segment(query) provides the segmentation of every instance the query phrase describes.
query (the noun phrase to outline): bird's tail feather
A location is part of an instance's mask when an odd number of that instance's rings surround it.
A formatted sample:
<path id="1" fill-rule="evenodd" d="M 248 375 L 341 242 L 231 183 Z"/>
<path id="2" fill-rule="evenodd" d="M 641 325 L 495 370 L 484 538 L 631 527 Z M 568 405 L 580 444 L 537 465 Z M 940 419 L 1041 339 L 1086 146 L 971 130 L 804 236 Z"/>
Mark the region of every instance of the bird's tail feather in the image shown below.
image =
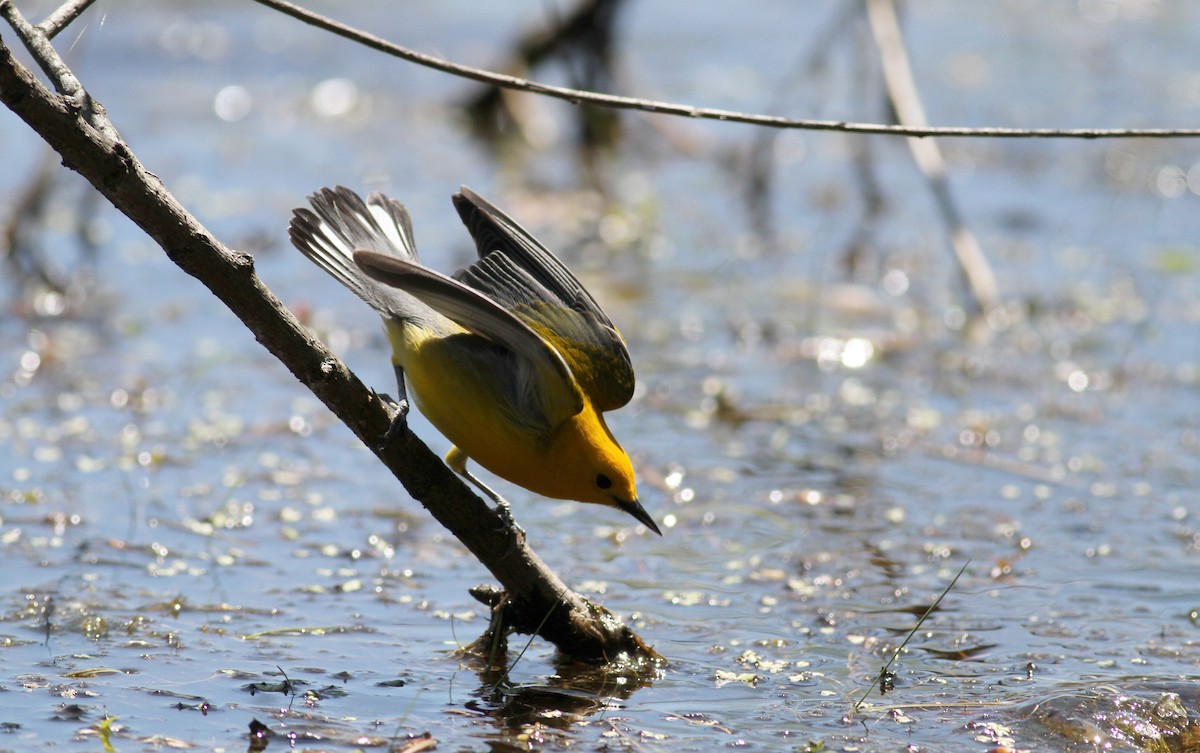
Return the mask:
<path id="1" fill-rule="evenodd" d="M 353 261 L 353 253 L 361 249 L 416 262 L 418 258 L 410 217 L 402 204 L 380 193 L 372 193 L 365 202 L 350 189 L 340 186 L 335 188 L 323 188 L 309 197 L 311 208 L 295 208 L 289 227 L 289 237 L 298 250 L 374 308 L 382 313 L 405 318 L 409 313 L 415 300 L 400 291 L 383 286 L 364 274 Z"/>

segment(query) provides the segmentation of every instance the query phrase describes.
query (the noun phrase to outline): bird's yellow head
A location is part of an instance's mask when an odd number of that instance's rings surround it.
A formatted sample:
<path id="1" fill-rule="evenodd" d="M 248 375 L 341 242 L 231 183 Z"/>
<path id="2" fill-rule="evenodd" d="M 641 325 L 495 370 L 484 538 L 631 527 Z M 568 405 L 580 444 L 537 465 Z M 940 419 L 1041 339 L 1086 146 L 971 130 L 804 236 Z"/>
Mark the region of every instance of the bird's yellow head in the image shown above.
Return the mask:
<path id="1" fill-rule="evenodd" d="M 548 496 L 613 507 L 629 514 L 651 530 L 661 535 L 661 531 L 638 500 L 633 468 L 631 460 L 612 435 L 599 413 L 588 404 L 582 412 L 564 422 L 552 435 L 547 446 L 553 489 L 536 490 Z"/>

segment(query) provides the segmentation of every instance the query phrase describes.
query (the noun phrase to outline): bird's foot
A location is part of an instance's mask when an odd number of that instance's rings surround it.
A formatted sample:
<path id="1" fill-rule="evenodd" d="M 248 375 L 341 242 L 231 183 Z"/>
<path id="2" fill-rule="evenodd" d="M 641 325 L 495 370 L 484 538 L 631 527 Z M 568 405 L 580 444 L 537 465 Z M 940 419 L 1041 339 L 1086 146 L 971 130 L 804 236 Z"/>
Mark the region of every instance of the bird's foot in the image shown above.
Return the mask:
<path id="1" fill-rule="evenodd" d="M 398 401 L 392 399 L 389 395 L 381 393 L 379 397 L 392 408 L 393 412 L 389 426 L 382 438 L 380 449 L 385 447 L 393 441 L 402 436 L 408 431 L 407 417 L 410 407 L 406 397 Z"/>
<path id="2" fill-rule="evenodd" d="M 517 523 L 513 515 L 510 504 L 496 494 L 496 506 L 494 511 L 502 524 L 496 530 L 508 533 L 508 547 L 503 557 L 509 556 L 524 545 L 526 538 L 526 534 L 522 527 Z"/>

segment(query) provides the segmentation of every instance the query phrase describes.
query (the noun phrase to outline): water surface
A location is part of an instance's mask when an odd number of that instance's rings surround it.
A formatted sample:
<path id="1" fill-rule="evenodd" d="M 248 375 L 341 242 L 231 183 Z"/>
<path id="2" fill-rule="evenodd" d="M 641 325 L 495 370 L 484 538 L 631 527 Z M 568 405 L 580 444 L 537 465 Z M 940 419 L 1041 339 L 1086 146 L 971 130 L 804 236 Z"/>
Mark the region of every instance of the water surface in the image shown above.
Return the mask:
<path id="1" fill-rule="evenodd" d="M 636 460 L 645 505 L 665 527 L 661 540 L 608 511 L 549 501 L 500 483 L 536 551 L 573 586 L 624 616 L 670 663 L 646 683 L 560 664 L 539 640 L 516 663 L 508 691 L 453 653 L 488 622 L 466 589 L 490 578 L 214 299 L 71 175 L 60 173 L 39 236 L 52 269 L 85 287 L 66 304 L 30 285 L 9 284 L 0 325 L 0 519 L 0 750 L 95 750 L 107 741 L 117 750 L 246 748 L 252 719 L 274 732 L 267 749 L 383 749 L 426 731 L 451 750 L 541 748 L 961 750 L 998 748 L 1155 749 L 1147 730 L 1194 718 L 1197 661 L 1200 368 L 1197 145 L 1190 141 L 959 141 L 944 143 L 961 211 L 993 262 L 1007 306 L 973 322 L 929 192 L 900 140 L 786 132 L 769 143 L 770 189 L 751 212 L 744 202 L 749 148 L 760 135 L 750 127 L 625 115 L 625 141 L 599 163 L 600 196 L 576 156 L 570 105 L 529 102 L 542 147 L 491 149 L 470 137 L 459 109 L 474 85 L 383 58 L 249 3 L 157 4 L 100 2 L 58 42 L 148 168 L 227 243 L 254 253 L 259 274 L 372 387 L 392 388 L 385 342 L 373 313 L 286 245 L 288 212 L 322 184 L 387 190 L 410 206 L 425 261 L 449 271 L 473 254 L 448 197 L 465 182 L 527 224 L 578 270 L 628 338 L 639 376 L 638 396 L 609 423 Z M 1200 18 L 1189 4 L 910 3 L 905 22 L 930 121 L 940 124 L 1035 126 L 1186 126 L 1200 117 L 1193 58 Z M 634 2 L 622 11 L 618 46 L 620 92 L 715 107 L 870 121 L 886 117 L 861 28 L 837 26 L 838 3 L 814 2 L 735 14 L 723 5 Z M 519 31 L 546 19 L 546 4 L 327 4 L 321 9 L 403 44 L 472 65 L 495 65 Z M 0 191 L 9 206 L 31 178 L 40 145 L 14 116 L 0 116 Z M 961 578 L 892 664 L 894 689 L 854 708 L 924 610 L 965 566 Z M 868 222 L 855 156 L 861 146 L 884 209 Z M 438 451 L 448 446 L 421 418 L 412 427 Z M 537 77 L 569 82 L 559 68 Z M 1162 743 L 1184 750 L 1184 732 Z"/>

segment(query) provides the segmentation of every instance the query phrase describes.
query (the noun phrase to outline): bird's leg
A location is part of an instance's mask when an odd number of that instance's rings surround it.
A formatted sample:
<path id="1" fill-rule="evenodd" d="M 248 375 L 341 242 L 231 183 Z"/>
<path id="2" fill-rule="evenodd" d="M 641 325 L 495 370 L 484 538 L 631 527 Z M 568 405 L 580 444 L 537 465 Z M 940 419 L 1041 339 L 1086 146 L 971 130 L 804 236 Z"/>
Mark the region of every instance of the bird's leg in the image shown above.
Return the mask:
<path id="1" fill-rule="evenodd" d="M 525 533 L 516 522 L 513 516 L 510 504 L 500 495 L 485 484 L 467 469 L 468 456 L 453 445 L 445 457 L 447 465 L 496 503 L 496 513 L 500 517 L 503 529 L 507 529 L 512 535 L 523 542 Z"/>
<path id="2" fill-rule="evenodd" d="M 410 407 L 405 384 L 403 366 L 393 361 L 393 366 L 397 382 L 398 400 L 392 400 L 388 395 L 380 395 L 396 407 L 388 429 L 384 436 L 383 441 L 385 445 L 403 434 L 408 430 L 407 417 Z"/>
<path id="3" fill-rule="evenodd" d="M 452 470 L 462 476 L 483 493 L 496 503 L 499 514 L 510 522 L 512 521 L 511 506 L 503 497 L 489 487 L 469 471 L 466 466 L 469 458 L 464 452 L 453 445 L 445 457 L 445 461 Z"/>

